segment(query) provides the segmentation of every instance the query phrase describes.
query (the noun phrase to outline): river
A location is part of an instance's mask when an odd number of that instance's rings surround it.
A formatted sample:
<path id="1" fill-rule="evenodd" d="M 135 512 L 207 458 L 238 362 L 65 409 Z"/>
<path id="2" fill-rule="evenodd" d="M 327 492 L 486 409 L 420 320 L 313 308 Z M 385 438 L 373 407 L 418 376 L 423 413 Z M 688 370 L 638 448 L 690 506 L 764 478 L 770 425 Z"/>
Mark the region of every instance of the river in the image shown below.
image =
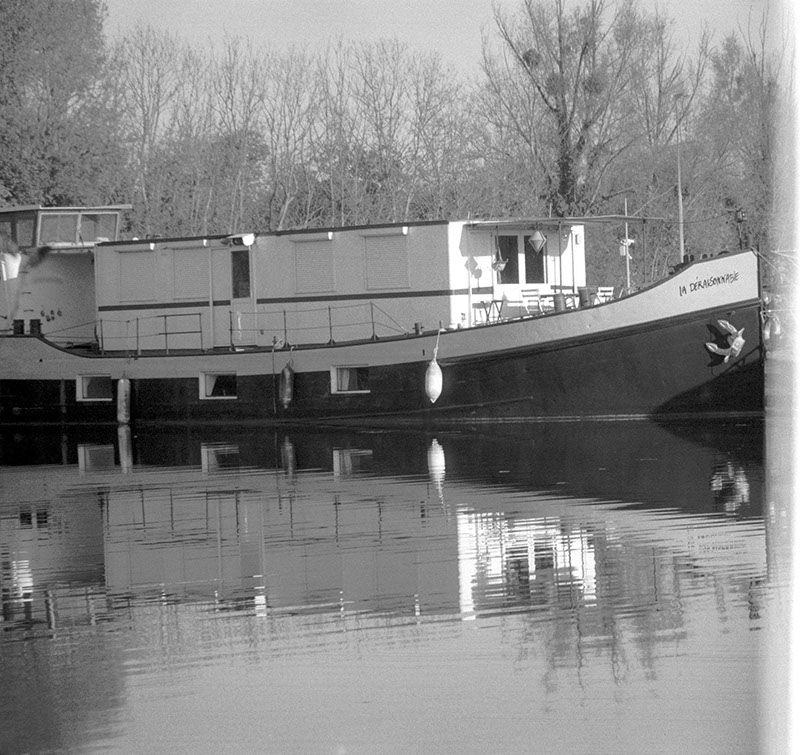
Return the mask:
<path id="1" fill-rule="evenodd" d="M 70 431 L 4 429 L 0 435 L 0 752 L 44 751 L 346 753 L 470 752 L 667 753 L 753 753 L 768 747 L 767 708 L 775 705 L 766 671 L 771 639 L 781 632 L 786 531 L 781 502 L 765 504 L 764 423 L 744 420 L 698 426 L 641 422 L 565 423 L 493 426 L 434 432 L 320 431 L 250 427 L 83 428 Z"/>

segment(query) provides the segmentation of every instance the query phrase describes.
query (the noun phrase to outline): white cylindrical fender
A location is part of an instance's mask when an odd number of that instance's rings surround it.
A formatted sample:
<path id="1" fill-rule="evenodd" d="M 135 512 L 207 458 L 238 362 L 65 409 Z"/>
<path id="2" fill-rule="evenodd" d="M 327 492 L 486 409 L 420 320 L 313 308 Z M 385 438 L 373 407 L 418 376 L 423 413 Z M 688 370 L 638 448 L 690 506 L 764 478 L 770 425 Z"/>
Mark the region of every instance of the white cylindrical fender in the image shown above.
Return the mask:
<path id="1" fill-rule="evenodd" d="M 117 385 L 117 421 L 121 424 L 127 424 L 130 420 L 130 406 L 131 384 L 129 379 L 123 377 L 118 380 Z"/>
<path id="2" fill-rule="evenodd" d="M 442 377 L 442 371 L 435 358 L 428 365 L 425 376 L 425 392 L 432 404 L 441 396 L 443 382 Z"/>
<path id="3" fill-rule="evenodd" d="M 283 369 L 280 374 L 279 383 L 279 400 L 285 410 L 293 400 L 293 392 L 294 370 L 289 362 Z"/>

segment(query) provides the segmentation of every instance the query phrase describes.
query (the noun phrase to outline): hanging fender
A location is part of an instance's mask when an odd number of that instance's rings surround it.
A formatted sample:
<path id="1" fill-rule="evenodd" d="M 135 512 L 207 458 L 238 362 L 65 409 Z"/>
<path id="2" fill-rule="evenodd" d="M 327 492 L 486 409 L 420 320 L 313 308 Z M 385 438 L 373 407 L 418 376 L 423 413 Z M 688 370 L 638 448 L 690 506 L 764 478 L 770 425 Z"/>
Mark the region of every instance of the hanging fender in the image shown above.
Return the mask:
<path id="1" fill-rule="evenodd" d="M 293 394 L 294 372 L 291 360 L 284 367 L 280 374 L 279 381 L 279 401 L 285 410 L 293 400 Z"/>
<path id="2" fill-rule="evenodd" d="M 776 314 L 773 311 L 767 310 L 762 313 L 762 335 L 765 347 L 770 347 L 780 338 L 781 332 L 781 324 Z"/>
<path id="3" fill-rule="evenodd" d="M 435 403 L 441 394 L 443 384 L 442 375 L 442 371 L 437 361 L 439 345 L 439 341 L 442 330 L 441 327 L 438 331 L 432 359 L 428 364 L 425 375 L 425 391 L 427 396 L 431 403 Z"/>
<path id="4" fill-rule="evenodd" d="M 425 391 L 427 396 L 431 403 L 435 403 L 441 394 L 442 390 L 442 371 L 435 357 L 434 357 L 428 365 L 425 375 Z"/>

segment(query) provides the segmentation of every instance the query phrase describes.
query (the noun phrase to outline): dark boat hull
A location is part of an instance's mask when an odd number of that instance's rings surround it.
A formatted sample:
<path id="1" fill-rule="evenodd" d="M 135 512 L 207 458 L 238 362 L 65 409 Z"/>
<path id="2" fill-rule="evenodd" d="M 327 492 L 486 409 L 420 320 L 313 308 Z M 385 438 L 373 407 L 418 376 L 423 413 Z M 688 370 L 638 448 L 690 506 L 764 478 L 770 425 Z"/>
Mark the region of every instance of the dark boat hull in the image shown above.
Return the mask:
<path id="1" fill-rule="evenodd" d="M 292 422 L 309 421 L 415 423 L 430 421 L 529 421 L 539 419 L 565 420 L 706 414 L 713 415 L 760 413 L 764 408 L 764 377 L 761 338 L 750 339 L 737 359 L 730 364 L 709 353 L 704 346 L 719 319 L 731 317 L 747 332 L 759 334 L 759 306 L 754 304 L 742 309 L 707 312 L 703 316 L 608 332 L 600 338 L 578 338 L 539 347 L 534 345 L 514 351 L 442 361 L 443 395 L 433 405 L 423 391 L 426 362 L 371 367 L 369 393 L 332 397 L 328 372 L 305 372 L 296 374 L 292 402 L 285 408 L 280 404 L 278 376 L 270 374 L 241 375 L 235 402 L 207 402 L 198 397 L 197 378 L 172 376 L 132 379 L 131 415 L 134 422 L 270 421 Z M 76 401 L 74 380 L 27 380 L 3 380 L 0 413 L 3 422 L 116 422 L 116 404 L 89 404 Z"/>

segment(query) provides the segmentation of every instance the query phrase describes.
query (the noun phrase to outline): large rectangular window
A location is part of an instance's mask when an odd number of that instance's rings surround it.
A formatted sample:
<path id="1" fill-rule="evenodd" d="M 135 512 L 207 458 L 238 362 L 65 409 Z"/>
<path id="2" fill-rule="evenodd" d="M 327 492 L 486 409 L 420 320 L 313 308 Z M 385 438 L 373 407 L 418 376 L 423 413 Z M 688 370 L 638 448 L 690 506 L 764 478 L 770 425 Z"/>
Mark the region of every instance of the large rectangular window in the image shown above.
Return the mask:
<path id="1" fill-rule="evenodd" d="M 117 227 L 119 220 L 118 213 L 107 212 L 67 213 L 69 212 L 41 214 L 40 227 L 40 244 L 93 244 L 97 242 L 115 240 L 117 236 Z"/>
<path id="2" fill-rule="evenodd" d="M 195 249 L 174 249 L 172 258 L 173 266 L 173 295 L 175 299 L 194 299 L 208 296 L 209 278 L 208 259 L 205 253 Z"/>
<path id="3" fill-rule="evenodd" d="M 121 302 L 138 302 L 155 300 L 156 292 L 156 257 L 152 251 L 120 251 L 118 256 L 119 262 L 119 298 Z"/>
<path id="4" fill-rule="evenodd" d="M 333 252 L 333 245 L 327 237 L 323 240 L 302 240 L 293 243 L 297 293 L 315 293 L 335 290 L 335 274 Z"/>
<path id="5" fill-rule="evenodd" d="M 365 248 L 365 268 L 366 286 L 368 290 L 400 289 L 409 287 L 409 269 L 407 235 L 368 236 L 364 238 Z"/>
<path id="6" fill-rule="evenodd" d="M 249 249 L 239 249 L 231 251 L 232 279 L 232 298 L 237 299 L 246 298 L 250 297 L 251 290 L 250 281 L 250 268 Z"/>

